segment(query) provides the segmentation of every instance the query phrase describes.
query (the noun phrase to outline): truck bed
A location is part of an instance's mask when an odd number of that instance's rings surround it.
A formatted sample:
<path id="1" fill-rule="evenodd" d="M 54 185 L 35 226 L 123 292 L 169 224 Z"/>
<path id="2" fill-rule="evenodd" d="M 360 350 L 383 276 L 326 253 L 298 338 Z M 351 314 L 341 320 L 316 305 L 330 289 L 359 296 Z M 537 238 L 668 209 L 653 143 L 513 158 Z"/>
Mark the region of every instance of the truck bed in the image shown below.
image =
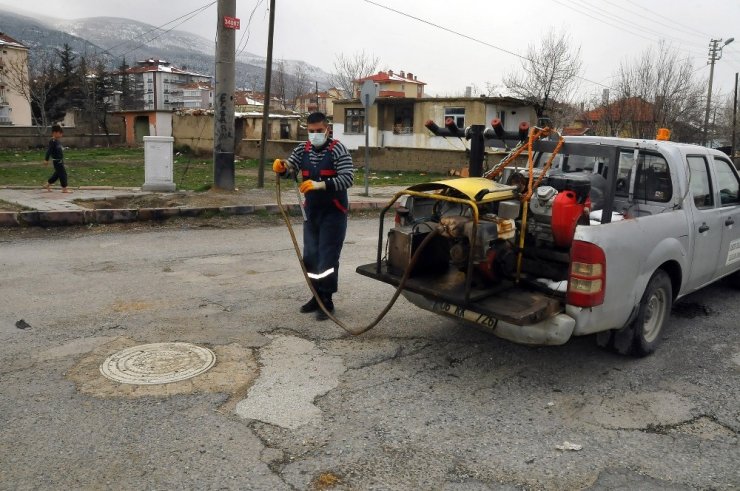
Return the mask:
<path id="1" fill-rule="evenodd" d="M 414 275 L 406 281 L 405 289 L 441 303 L 443 308 L 446 304 L 453 308 L 469 308 L 478 313 L 516 325 L 526 325 L 533 324 L 562 311 L 562 302 L 541 292 L 530 290 L 507 281 L 492 288 L 483 289 L 471 288 L 470 301 L 466 303 L 464 292 L 464 274 L 451 267 L 447 274 L 425 275 Z M 362 275 L 396 286 L 400 283 L 401 277 L 388 271 L 387 265 L 384 260 L 378 273 L 377 262 L 359 266 L 356 271 Z"/>

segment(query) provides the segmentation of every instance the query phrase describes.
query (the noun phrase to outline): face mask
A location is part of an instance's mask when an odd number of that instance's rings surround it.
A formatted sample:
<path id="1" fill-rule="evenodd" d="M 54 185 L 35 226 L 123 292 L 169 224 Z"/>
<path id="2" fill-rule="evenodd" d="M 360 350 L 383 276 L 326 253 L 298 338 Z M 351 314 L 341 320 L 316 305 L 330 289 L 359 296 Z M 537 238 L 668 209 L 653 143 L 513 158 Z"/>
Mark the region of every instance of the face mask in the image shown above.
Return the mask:
<path id="1" fill-rule="evenodd" d="M 321 147 L 326 141 L 326 133 L 309 133 L 308 135 L 309 141 L 313 147 Z"/>

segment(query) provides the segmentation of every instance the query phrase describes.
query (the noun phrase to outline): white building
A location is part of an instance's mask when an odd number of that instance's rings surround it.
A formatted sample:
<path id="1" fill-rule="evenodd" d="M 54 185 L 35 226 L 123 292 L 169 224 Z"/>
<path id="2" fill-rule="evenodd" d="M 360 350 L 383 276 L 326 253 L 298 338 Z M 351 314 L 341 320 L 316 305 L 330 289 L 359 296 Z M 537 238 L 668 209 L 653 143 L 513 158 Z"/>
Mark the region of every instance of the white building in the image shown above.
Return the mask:
<path id="1" fill-rule="evenodd" d="M 207 109 L 209 105 L 203 106 L 204 100 L 201 84 L 211 86 L 211 76 L 188 71 L 175 67 L 165 60 L 149 59 L 137 62 L 137 66 L 127 69 L 124 73 L 130 77 L 134 85 L 134 92 L 137 96 L 136 109 L 151 110 L 168 110 L 185 107 L 199 107 Z M 185 89 L 196 84 L 198 85 L 199 89 Z M 210 103 L 212 107 L 213 90 L 210 90 Z M 201 106 L 193 106 L 197 102 Z M 188 96 L 184 93 L 188 90 Z"/>
<path id="2" fill-rule="evenodd" d="M 183 103 L 182 107 L 193 109 L 213 109 L 213 86 L 208 82 L 196 82 L 189 84 L 183 85 L 181 89 L 183 93 L 182 98 Z"/>
<path id="3" fill-rule="evenodd" d="M 509 97 L 449 98 L 418 98 L 381 96 L 377 98 L 369 111 L 369 146 L 383 148 L 385 147 L 465 150 L 466 146 L 465 142 L 455 138 L 436 137 L 425 127 L 425 123 L 430 120 L 443 127 L 447 118 L 452 118 L 456 124 L 461 129 L 473 124 L 481 124 L 489 127 L 494 118 L 499 119 L 507 132 L 516 132 L 521 122 L 526 122 L 531 126 L 537 122 L 535 107 L 523 100 Z M 349 148 L 354 150 L 365 145 L 365 109 L 359 99 L 334 101 L 333 135 Z"/>
<path id="4" fill-rule="evenodd" d="M 30 103 L 27 97 L 24 97 L 23 92 L 28 93 L 29 87 L 28 56 L 28 48 L 19 42 L 0 31 L 0 125 L 32 126 L 32 116 Z"/>

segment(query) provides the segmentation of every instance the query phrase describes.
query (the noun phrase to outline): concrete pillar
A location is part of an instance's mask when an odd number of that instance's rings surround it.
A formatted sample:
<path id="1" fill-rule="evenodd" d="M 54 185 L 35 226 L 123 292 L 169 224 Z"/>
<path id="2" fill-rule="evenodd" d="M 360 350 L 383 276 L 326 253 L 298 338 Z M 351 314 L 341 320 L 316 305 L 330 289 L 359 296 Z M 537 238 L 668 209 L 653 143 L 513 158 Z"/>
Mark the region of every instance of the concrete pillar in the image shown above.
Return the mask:
<path id="1" fill-rule="evenodd" d="M 170 192 L 176 189 L 173 179 L 173 146 L 174 138 L 162 136 L 144 136 L 145 162 L 145 182 L 141 189 L 145 191 L 157 191 Z"/>

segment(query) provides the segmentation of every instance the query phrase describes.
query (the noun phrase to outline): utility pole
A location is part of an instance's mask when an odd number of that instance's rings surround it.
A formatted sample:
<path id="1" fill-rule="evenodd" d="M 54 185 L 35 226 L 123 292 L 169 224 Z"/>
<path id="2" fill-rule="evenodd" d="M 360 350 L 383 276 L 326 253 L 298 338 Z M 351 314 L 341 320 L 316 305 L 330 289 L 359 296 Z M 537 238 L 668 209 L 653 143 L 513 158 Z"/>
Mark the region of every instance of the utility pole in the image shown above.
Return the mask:
<path id="1" fill-rule="evenodd" d="M 266 149 L 267 135 L 269 124 L 269 110 L 271 95 L 272 61 L 273 55 L 274 20 L 275 16 L 275 0 L 271 0 L 269 10 L 269 27 L 266 65 L 264 99 L 260 151 L 260 158 L 258 170 L 258 188 L 264 188 L 264 173 Z"/>
<path id="2" fill-rule="evenodd" d="M 236 0 L 218 0 L 217 11 L 217 28 L 215 80 L 214 115 L 214 151 L 213 155 L 214 171 L 214 189 L 233 191 L 235 187 L 234 153 L 235 149 L 234 93 L 235 89 L 235 30 L 239 28 L 239 23 L 236 17 Z"/>
<path id="3" fill-rule="evenodd" d="M 723 39 L 711 39 L 709 46 L 709 57 L 708 64 L 710 64 L 710 73 L 706 108 L 703 132 L 703 137 L 702 142 L 705 147 L 708 143 L 708 133 L 709 119 L 713 81 L 714 67 L 715 62 L 721 59 L 722 49 L 727 45 L 734 41 L 734 38 L 729 38 L 720 47 L 719 44 Z"/>
<path id="4" fill-rule="evenodd" d="M 316 111 L 320 111 L 319 102 L 319 95 L 318 84 L 316 80 L 315 83 L 315 87 L 316 105 Z"/>

